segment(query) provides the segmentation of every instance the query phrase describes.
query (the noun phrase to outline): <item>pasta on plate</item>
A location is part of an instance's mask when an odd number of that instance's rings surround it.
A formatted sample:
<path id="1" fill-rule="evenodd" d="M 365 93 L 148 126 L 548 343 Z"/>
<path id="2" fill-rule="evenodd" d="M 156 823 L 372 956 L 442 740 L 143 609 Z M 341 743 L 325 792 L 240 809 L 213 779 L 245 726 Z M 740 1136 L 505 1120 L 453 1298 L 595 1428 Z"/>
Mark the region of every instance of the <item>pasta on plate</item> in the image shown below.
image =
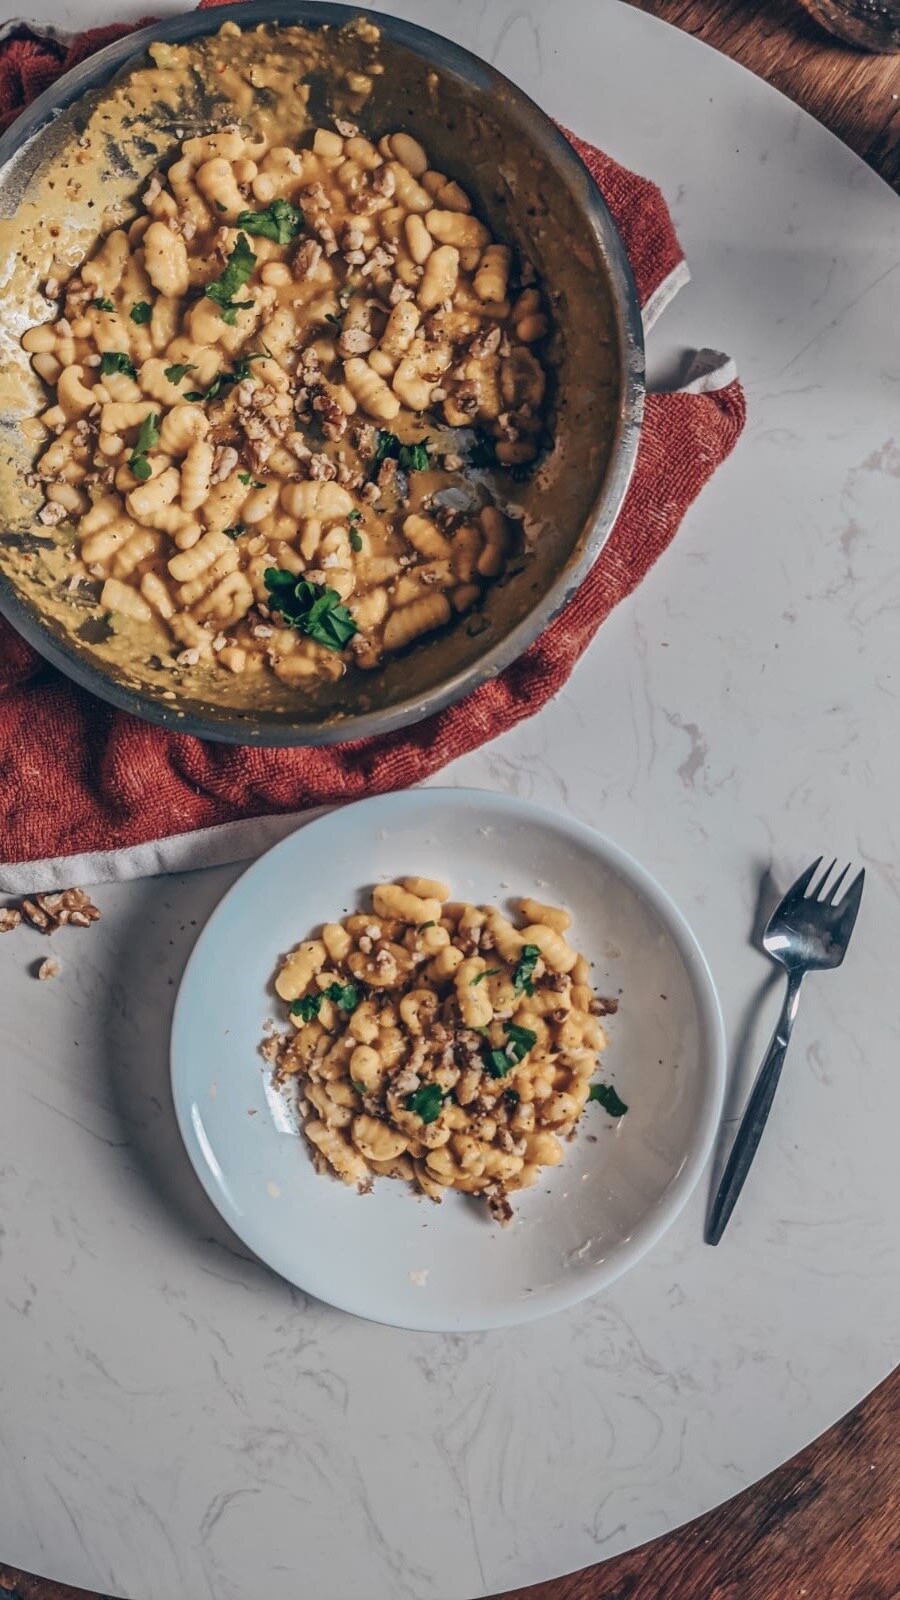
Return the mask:
<path id="1" fill-rule="evenodd" d="M 284 684 L 341 675 L 351 663 L 365 669 L 476 606 L 486 584 L 501 576 L 521 541 L 515 522 L 483 491 L 462 511 L 437 492 L 470 465 L 454 431 L 463 429 L 479 463 L 517 472 L 536 460 L 546 428 L 548 315 L 532 271 L 474 215 L 469 195 L 455 179 L 431 167 L 423 144 L 401 129 L 372 142 L 355 123 L 340 118 L 283 142 L 236 124 L 184 139 L 168 167 L 151 176 L 134 220 L 109 232 L 64 284 L 47 283 L 47 293 L 61 296 L 60 314 L 23 334 L 33 367 L 55 394 L 40 420 L 49 433 L 33 468 L 46 497 L 39 516 L 46 529 L 65 524 L 75 530 L 70 584 L 92 597 L 115 631 L 152 627 L 175 666 L 274 673 Z"/>
<path id="2" fill-rule="evenodd" d="M 542 1167 L 557 1165 L 589 1099 L 597 1099 L 616 1117 L 627 1109 L 610 1085 L 590 1083 L 607 1040 L 600 1017 L 615 1010 L 616 1002 L 599 999 L 591 988 L 589 962 L 568 942 L 569 913 L 526 897 L 518 900 L 519 926 L 494 907 L 451 901 L 445 884 L 412 876 L 374 888 L 371 909 L 327 925 L 288 954 L 275 979 L 276 992 L 288 1006 L 294 1034 L 271 1034 L 262 1051 L 273 1064 L 277 1084 L 296 1086 L 305 1135 L 317 1165 L 364 1192 L 378 1175 L 406 1179 L 435 1201 L 449 1189 L 481 1197 L 501 1222 L 511 1218 L 508 1194 L 535 1184 Z"/>

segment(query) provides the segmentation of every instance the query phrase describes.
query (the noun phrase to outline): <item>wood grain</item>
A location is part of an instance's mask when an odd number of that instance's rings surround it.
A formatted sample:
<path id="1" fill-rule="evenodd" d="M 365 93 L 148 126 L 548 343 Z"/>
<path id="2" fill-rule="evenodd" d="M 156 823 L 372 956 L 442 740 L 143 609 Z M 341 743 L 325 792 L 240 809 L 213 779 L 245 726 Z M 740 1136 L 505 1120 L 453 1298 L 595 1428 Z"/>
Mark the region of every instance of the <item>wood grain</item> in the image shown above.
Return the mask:
<path id="1" fill-rule="evenodd" d="M 570 1577 L 511 1592 L 494 1600 L 804 1600 L 897 1600 L 900 1595 L 900 1370 L 819 1440 L 746 1492 L 676 1532 L 644 1547 Z"/>
<path id="2" fill-rule="evenodd" d="M 798 103 L 839 136 L 896 189 L 900 190 L 900 54 L 877 56 L 865 54 L 834 39 L 794 0 L 768 0 L 763 8 L 754 0 L 631 0 L 638 7 L 690 33 L 743 64 Z"/>
<path id="3" fill-rule="evenodd" d="M 837 1425 L 790 1462 L 735 1499 L 653 1544 L 566 1578 L 509 1593 L 494 1600 L 805 1600 L 900 1600 L 900 1370 Z M 713 45 L 769 81 L 828 126 L 896 188 L 900 189 L 900 56 L 869 57 L 830 38 L 794 0 L 770 0 L 763 11 L 755 0 L 630 0 L 638 6 Z M 0 1566 L 0 1600 L 108 1600 L 104 1598 Z"/>

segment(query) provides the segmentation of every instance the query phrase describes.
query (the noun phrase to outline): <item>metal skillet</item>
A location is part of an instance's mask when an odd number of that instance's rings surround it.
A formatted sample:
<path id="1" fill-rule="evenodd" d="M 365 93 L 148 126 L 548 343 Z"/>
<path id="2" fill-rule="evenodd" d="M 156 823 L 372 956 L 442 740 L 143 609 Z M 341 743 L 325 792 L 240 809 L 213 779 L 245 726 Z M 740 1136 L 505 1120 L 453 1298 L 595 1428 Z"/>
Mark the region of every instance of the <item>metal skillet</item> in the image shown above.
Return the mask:
<path id="1" fill-rule="evenodd" d="M 565 606 L 608 540 L 635 462 L 643 402 L 643 347 L 640 311 L 627 258 L 611 216 L 595 184 L 556 127 L 528 97 L 482 60 L 426 29 L 357 7 L 284 0 L 188 13 L 137 31 L 79 65 L 38 98 L 0 140 L 0 366 L 4 372 L 0 448 L 0 613 L 56 667 L 97 696 L 144 719 L 208 739 L 258 745 L 324 744 L 382 733 L 423 719 L 475 689 L 514 661 Z M 60 583 L 46 557 L 47 532 L 36 520 L 37 499 L 24 482 L 35 448 L 20 432 L 20 422 L 47 403 L 17 342 L 23 328 L 52 314 L 41 293 L 39 238 L 52 226 L 84 253 L 100 230 L 97 211 L 71 199 L 72 160 L 86 119 L 141 64 L 151 41 L 197 41 L 233 21 L 246 30 L 266 23 L 330 29 L 338 52 L 341 25 L 363 14 L 382 29 L 382 72 L 364 111 L 368 136 L 402 125 L 425 143 L 435 164 L 463 182 L 496 235 L 526 248 L 551 296 L 556 330 L 553 349 L 553 444 L 529 481 L 511 486 L 528 519 L 540 531 L 532 553 L 486 594 L 479 631 L 460 623 L 366 674 L 353 669 L 337 682 L 289 692 L 280 684 L 186 683 L 172 699 L 172 671 L 142 659 L 111 661 L 80 614 L 60 615 Z M 155 107 L 129 121 L 93 179 L 107 205 L 131 202 L 146 178 L 185 133 L 210 127 L 210 100 L 199 82 L 177 109 Z M 329 83 L 312 79 L 312 105 L 323 110 L 329 105 Z"/>

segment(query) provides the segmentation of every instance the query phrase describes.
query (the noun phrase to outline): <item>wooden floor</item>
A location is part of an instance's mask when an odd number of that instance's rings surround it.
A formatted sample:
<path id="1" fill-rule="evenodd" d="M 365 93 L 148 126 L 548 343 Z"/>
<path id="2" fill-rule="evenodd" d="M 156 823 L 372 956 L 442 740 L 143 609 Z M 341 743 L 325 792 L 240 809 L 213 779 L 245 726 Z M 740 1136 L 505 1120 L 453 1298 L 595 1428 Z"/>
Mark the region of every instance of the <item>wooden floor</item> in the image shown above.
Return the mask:
<path id="1" fill-rule="evenodd" d="M 637 6 L 688 32 L 734 58 L 797 102 L 859 153 L 894 188 L 900 190 L 900 54 L 871 56 L 844 45 L 819 27 L 796 0 L 769 0 L 761 5 L 751 0 L 635 0 Z"/>

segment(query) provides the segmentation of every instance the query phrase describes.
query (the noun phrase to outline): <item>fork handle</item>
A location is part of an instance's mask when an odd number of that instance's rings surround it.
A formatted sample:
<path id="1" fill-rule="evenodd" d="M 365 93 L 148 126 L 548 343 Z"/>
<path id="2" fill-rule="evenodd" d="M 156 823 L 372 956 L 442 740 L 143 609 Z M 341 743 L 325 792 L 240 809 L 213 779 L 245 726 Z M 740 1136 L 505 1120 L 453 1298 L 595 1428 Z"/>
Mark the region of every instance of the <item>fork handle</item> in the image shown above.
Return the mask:
<path id="1" fill-rule="evenodd" d="M 707 1244 L 716 1245 L 721 1238 L 744 1183 L 761 1139 L 776 1091 L 797 1011 L 803 972 L 793 971 L 789 974 L 786 994 L 776 1029 L 757 1077 L 741 1121 L 708 1217 L 705 1237 Z"/>

